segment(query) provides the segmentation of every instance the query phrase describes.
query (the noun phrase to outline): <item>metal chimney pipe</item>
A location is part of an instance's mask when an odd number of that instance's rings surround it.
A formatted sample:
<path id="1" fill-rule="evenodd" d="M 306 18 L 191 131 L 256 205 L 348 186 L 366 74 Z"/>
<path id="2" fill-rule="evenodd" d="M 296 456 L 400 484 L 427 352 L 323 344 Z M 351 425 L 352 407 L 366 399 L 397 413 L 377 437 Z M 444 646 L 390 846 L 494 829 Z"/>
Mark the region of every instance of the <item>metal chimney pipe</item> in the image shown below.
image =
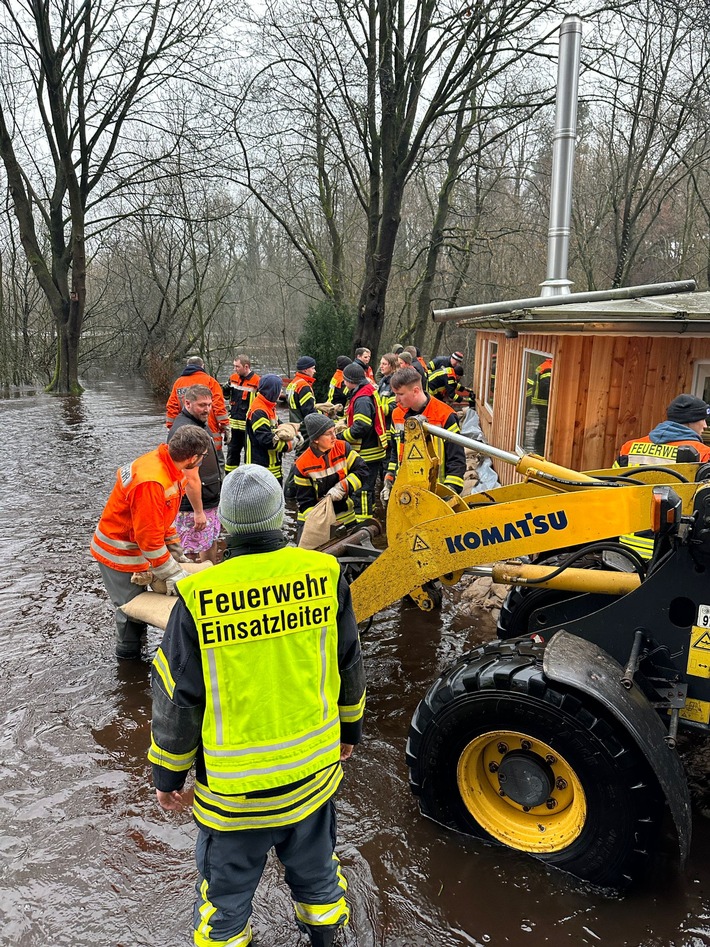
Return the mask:
<path id="1" fill-rule="evenodd" d="M 549 228 L 548 233 L 548 258 L 546 279 L 541 285 L 543 297 L 569 294 L 571 282 L 567 277 L 571 223 L 572 185 L 576 142 L 578 87 L 581 48 L 582 22 L 580 17 L 572 15 L 565 17 L 560 28 L 559 57 L 553 149 Z"/>

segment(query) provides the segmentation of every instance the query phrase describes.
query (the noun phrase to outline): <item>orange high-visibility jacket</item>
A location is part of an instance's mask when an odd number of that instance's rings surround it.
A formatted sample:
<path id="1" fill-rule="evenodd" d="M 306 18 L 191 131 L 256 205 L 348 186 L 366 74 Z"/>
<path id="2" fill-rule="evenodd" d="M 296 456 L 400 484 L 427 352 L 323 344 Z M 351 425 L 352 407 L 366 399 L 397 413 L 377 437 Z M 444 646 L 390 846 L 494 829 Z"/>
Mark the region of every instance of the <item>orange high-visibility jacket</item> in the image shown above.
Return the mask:
<path id="1" fill-rule="evenodd" d="M 175 466 L 166 444 L 161 444 L 158 448 L 119 468 L 114 486 L 100 519 L 91 544 L 91 552 L 95 559 L 113 569 L 123 572 L 142 572 L 167 562 L 171 554 L 167 547 L 168 543 L 179 542 L 174 525 L 184 490 L 185 479 L 183 473 Z"/>
<path id="2" fill-rule="evenodd" d="M 208 426 L 213 433 L 220 433 L 220 429 L 228 424 L 228 414 L 222 389 L 218 381 L 202 370 L 198 369 L 187 374 L 183 374 L 176 379 L 166 405 L 166 424 L 169 429 L 174 419 L 184 407 L 184 397 L 187 390 L 194 385 L 203 385 L 210 389 L 213 400 L 208 422 Z"/>

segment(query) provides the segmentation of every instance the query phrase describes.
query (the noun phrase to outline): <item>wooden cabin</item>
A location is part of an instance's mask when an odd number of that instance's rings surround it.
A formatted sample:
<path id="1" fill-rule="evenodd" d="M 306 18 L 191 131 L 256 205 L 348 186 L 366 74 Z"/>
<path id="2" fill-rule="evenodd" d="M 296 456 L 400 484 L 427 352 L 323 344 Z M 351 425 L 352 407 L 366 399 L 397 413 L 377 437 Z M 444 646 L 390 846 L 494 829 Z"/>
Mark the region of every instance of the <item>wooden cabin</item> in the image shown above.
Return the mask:
<path id="1" fill-rule="evenodd" d="M 633 436 L 645 435 L 666 416 L 666 406 L 680 393 L 690 393 L 710 402 L 710 293 L 702 292 L 591 303 L 566 304 L 520 311 L 504 316 L 487 316 L 464 320 L 459 325 L 476 328 L 474 384 L 482 430 L 488 443 L 502 449 L 543 452 L 550 461 L 578 470 L 608 467 L 614 462 L 619 446 Z M 548 405 L 541 404 L 545 392 L 536 392 L 536 381 L 552 359 Z M 497 460 L 495 467 L 502 485 L 519 479 L 512 467 Z"/>

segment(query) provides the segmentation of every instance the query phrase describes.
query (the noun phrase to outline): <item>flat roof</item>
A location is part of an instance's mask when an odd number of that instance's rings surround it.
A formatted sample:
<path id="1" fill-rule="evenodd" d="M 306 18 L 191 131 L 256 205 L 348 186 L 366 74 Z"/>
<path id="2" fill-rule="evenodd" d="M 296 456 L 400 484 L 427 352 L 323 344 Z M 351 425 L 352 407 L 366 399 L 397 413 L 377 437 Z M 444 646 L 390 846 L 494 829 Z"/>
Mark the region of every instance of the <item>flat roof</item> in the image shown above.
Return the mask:
<path id="1" fill-rule="evenodd" d="M 633 335 L 645 336 L 654 334 L 665 335 L 685 334 L 702 336 L 710 334 L 710 292 L 694 292 L 628 299 L 571 303 L 517 310 L 510 314 L 488 315 L 463 319 L 457 323 L 460 327 L 509 331 L 520 333 L 561 334 L 579 333 Z"/>

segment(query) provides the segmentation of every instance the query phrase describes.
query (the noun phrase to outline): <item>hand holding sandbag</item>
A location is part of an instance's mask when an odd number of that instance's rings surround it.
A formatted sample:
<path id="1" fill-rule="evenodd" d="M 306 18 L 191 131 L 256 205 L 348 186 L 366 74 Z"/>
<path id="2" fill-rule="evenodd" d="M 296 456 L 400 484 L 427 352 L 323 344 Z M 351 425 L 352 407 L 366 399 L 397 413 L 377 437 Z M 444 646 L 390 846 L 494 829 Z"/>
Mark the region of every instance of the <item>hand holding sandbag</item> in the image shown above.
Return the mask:
<path id="1" fill-rule="evenodd" d="M 153 568 L 153 581 L 157 580 L 165 583 L 165 594 L 173 596 L 177 594 L 175 587 L 175 583 L 189 574 L 182 569 L 172 557 L 161 566 Z"/>
<path id="2" fill-rule="evenodd" d="M 325 495 L 329 497 L 335 502 L 339 501 L 345 498 L 347 494 L 347 487 L 345 481 L 340 481 L 329 489 Z"/>

